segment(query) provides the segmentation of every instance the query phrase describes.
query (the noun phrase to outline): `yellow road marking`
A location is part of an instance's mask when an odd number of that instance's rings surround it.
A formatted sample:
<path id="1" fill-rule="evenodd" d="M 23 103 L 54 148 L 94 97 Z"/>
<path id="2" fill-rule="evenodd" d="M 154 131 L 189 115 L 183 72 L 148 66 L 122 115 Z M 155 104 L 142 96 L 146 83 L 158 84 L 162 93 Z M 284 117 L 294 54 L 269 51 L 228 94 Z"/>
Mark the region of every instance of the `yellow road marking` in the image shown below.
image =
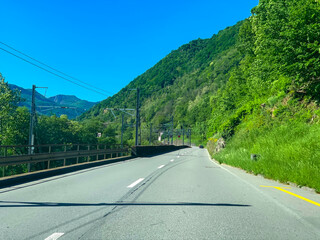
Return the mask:
<path id="1" fill-rule="evenodd" d="M 318 203 L 316 202 L 301 196 L 286 190 L 283 188 L 291 189 L 288 187 L 280 187 L 270 186 L 266 186 L 260 185 L 260 187 L 267 187 L 274 188 L 281 191 L 296 197 L 310 203 L 320 207 L 320 203 Z"/>

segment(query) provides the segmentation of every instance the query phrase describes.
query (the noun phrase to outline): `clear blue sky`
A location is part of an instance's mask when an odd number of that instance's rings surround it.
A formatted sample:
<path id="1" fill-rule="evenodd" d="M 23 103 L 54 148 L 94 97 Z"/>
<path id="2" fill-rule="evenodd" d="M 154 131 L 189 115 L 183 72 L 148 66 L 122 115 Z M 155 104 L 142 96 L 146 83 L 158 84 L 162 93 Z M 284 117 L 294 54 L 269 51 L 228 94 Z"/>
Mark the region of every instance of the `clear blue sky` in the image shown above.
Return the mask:
<path id="1" fill-rule="evenodd" d="M 112 93 L 116 93 L 136 77 L 143 73 L 172 51 L 184 44 L 199 38 L 209 38 L 220 30 L 250 16 L 250 10 L 258 4 L 258 0 L 231 0 L 227 1 L 205 0 L 163 0 L 159 1 L 141 0 L 30 0 L 0 0 L 1 17 L 0 26 L 0 41 L 5 43 L 61 71 Z M 25 88 L 31 88 L 33 84 L 43 87 L 48 87 L 47 96 L 53 96 L 58 94 L 75 95 L 80 98 L 92 101 L 99 101 L 108 97 L 84 89 L 51 75 L 0 50 L 0 71 L 9 83 L 15 84 Z"/>

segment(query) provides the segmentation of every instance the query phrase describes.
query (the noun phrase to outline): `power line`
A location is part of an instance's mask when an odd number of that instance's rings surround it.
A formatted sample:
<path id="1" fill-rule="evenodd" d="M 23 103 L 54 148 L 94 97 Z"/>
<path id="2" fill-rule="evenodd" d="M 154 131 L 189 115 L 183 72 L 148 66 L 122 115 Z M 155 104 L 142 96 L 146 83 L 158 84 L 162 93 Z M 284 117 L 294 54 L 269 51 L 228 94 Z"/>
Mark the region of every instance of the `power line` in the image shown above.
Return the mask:
<path id="1" fill-rule="evenodd" d="M 53 72 L 30 61 L 15 54 L 1 47 L 0 46 L 0 50 L 2 50 L 24 61 L 45 71 L 49 73 L 65 80 L 81 87 L 86 89 L 97 93 L 106 96 L 111 96 L 106 94 L 105 94 L 93 89 L 89 88 L 67 78 Z"/>
<path id="2" fill-rule="evenodd" d="M 7 44 L 0 41 L 0 45 L 1 44 L 21 54 L 22 55 L 27 57 L 38 63 L 39 63 L 44 66 L 45 66 L 50 69 L 61 74 L 84 84 L 91 87 L 109 94 L 113 95 L 114 93 L 109 92 L 100 88 L 94 86 L 69 75 L 50 66 L 28 55 L 12 47 Z M 0 49 L 5 51 L 13 55 L 14 56 L 19 57 L 14 54 L 10 52 L 5 50 L 2 48 L 0 48 Z M 20 57 L 19 58 L 26 61 Z M 31 62 L 27 61 L 26 62 L 30 63 Z M 33 64 L 31 65 L 35 65 L 35 66 L 37 65 Z M 41 69 L 45 70 L 42 68 L 41 68 Z M 70 82 L 74 83 L 71 81 L 70 81 Z"/>
<path id="3" fill-rule="evenodd" d="M 110 92 L 109 92 L 94 86 L 87 83 L 69 75 L 50 66 L 24 53 L 12 47 L 7 44 L 0 41 L 0 44 L 4 45 L 9 48 L 31 59 L 36 62 L 40 63 L 40 64 L 45 66 L 53 70 L 70 78 L 80 82 L 84 84 L 99 90 L 110 94 L 115 94 Z"/>

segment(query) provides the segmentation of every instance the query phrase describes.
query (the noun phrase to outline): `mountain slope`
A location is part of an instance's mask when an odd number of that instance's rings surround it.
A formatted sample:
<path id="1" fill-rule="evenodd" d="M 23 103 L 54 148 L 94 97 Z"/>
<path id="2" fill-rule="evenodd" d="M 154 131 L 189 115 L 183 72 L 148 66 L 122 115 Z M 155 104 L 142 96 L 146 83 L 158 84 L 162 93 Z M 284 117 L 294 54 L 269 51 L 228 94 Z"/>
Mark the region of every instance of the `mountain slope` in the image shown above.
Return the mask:
<path id="1" fill-rule="evenodd" d="M 135 107 L 135 93 L 129 89 L 141 87 L 141 99 L 142 139 L 148 140 L 148 123 L 158 124 L 168 122 L 173 115 L 175 128 L 179 130 L 181 125 L 192 127 L 193 142 L 208 143 L 208 150 L 219 162 L 229 164 L 263 176 L 287 183 L 292 182 L 296 184 L 313 188 L 320 193 L 320 151 L 320 127 L 320 44 L 319 40 L 320 26 L 320 2 L 313 0 L 263 0 L 252 11 L 252 16 L 244 21 L 222 31 L 208 39 L 193 41 L 172 52 L 153 67 L 134 80 L 117 94 L 102 102 L 86 113 L 81 118 L 96 118 L 106 122 L 112 118 L 112 114 L 103 112 L 104 107 Z"/>
<path id="2" fill-rule="evenodd" d="M 129 90 L 139 87 L 141 90 L 141 118 L 142 124 L 151 122 L 156 125 L 167 122 L 173 117 L 175 126 L 194 126 L 197 124 L 205 123 L 210 116 L 209 100 L 211 95 L 224 85 L 228 79 L 231 70 L 237 66 L 242 58 L 242 56 L 235 46 L 237 41 L 240 26 L 242 22 L 239 23 L 222 31 L 208 39 L 198 39 L 182 46 L 178 49 L 173 51 L 160 61 L 153 67 L 135 79 L 119 92 L 115 95 L 101 102 L 80 117 L 81 119 L 98 118 L 106 121 L 113 118 L 111 113 L 104 114 L 104 108 L 109 107 L 134 107 L 136 99 L 136 92 Z"/>
<path id="3" fill-rule="evenodd" d="M 58 116 L 65 114 L 71 119 L 78 117 L 81 114 L 95 105 L 95 103 L 86 101 L 80 99 L 75 96 L 63 95 L 58 95 L 53 97 L 47 98 L 36 91 L 36 102 L 37 112 L 41 114 L 50 115 L 54 114 Z M 19 104 L 19 106 L 24 106 L 29 109 L 31 108 L 32 90 L 23 88 L 13 84 L 9 84 L 9 86 L 12 90 L 16 90 L 20 92 L 22 100 Z"/>
<path id="4" fill-rule="evenodd" d="M 73 95 L 58 95 L 48 98 L 50 100 L 54 102 L 59 105 L 72 107 L 76 107 L 83 110 L 88 110 L 96 104 L 97 103 L 86 101 L 87 100 L 82 100 Z"/>

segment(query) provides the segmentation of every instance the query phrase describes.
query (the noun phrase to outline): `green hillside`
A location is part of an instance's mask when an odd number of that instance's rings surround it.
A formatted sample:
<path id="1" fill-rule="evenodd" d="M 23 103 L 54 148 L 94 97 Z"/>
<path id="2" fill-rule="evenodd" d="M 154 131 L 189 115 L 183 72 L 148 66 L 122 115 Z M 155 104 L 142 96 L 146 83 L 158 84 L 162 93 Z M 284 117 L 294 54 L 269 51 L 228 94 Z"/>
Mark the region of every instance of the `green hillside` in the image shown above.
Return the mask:
<path id="1" fill-rule="evenodd" d="M 319 118 L 320 74 L 320 3 L 316 0 L 263 0 L 252 11 L 252 16 L 241 22 L 220 32 L 209 39 L 201 39 L 195 40 L 173 51 L 153 67 L 135 79 L 117 94 L 103 101 L 81 116 L 82 119 L 96 119 L 106 122 L 113 121 L 112 114 L 103 112 L 104 107 L 135 107 L 135 92 L 128 89 L 140 87 L 141 91 L 142 129 L 146 129 L 148 123 L 156 125 L 167 122 L 174 116 L 174 126 L 179 129 L 182 124 L 193 129 L 195 143 L 208 143 L 208 148 L 213 156 L 219 161 L 243 168 L 251 172 L 282 181 L 288 181 L 312 187 L 320 191 L 320 158 L 319 154 L 320 144 Z M 227 144 L 225 148 L 217 153 L 217 143 Z M 119 121 L 112 127 L 119 130 Z M 251 154 L 255 154 L 256 158 L 250 159 Z"/>
<path id="2" fill-rule="evenodd" d="M 67 115 L 69 119 L 74 119 L 96 104 L 96 103 L 86 101 L 80 99 L 75 96 L 69 95 L 59 95 L 52 97 L 48 98 L 42 95 L 36 91 L 36 95 L 35 99 L 36 103 L 37 111 L 40 114 L 49 116 L 54 115 L 59 116 L 63 115 Z M 9 84 L 9 86 L 12 90 L 16 90 L 20 92 L 21 100 L 19 103 L 19 106 L 26 107 L 30 110 L 31 109 L 32 89 L 25 89 L 13 84 Z"/>
<path id="3" fill-rule="evenodd" d="M 82 115 L 81 119 L 97 118 L 106 121 L 112 121 L 113 117 L 111 113 L 105 114 L 103 110 L 107 107 L 134 107 L 136 99 L 136 92 L 129 90 L 139 87 L 141 90 L 141 117 L 142 125 L 151 123 L 158 125 L 169 121 L 173 115 L 175 127 L 179 127 L 182 125 L 190 127 L 197 127 L 200 129 L 195 133 L 199 138 L 202 134 L 202 141 L 206 141 L 205 130 L 211 114 L 210 99 L 228 80 L 231 71 L 237 67 L 243 56 L 236 47 L 239 32 L 242 22 L 239 23 L 222 31 L 208 39 L 198 39 L 182 46 L 178 49 L 172 52 L 150 69 L 135 79 L 118 93 L 101 102 Z"/>

